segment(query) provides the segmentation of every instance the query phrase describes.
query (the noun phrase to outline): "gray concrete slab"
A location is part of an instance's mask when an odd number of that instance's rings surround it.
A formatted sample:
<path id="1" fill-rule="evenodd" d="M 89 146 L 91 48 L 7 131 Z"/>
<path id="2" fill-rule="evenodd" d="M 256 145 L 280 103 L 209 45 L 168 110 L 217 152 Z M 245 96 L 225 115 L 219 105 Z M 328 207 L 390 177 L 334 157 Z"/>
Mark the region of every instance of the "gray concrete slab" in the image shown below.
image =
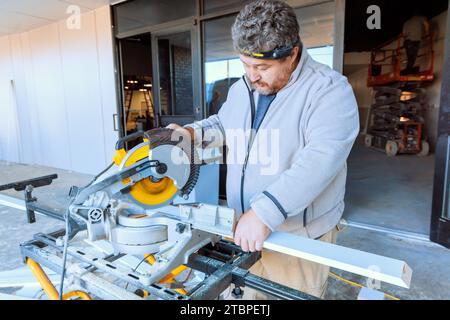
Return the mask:
<path id="1" fill-rule="evenodd" d="M 387 157 L 384 153 L 365 147 L 361 136 L 354 145 L 348 160 L 348 174 L 345 199 L 346 205 L 344 216 L 346 220 L 375 225 L 383 227 L 428 235 L 430 223 L 434 168 L 434 155 L 419 157 L 415 155 L 399 155 L 395 157 Z"/>
<path id="2" fill-rule="evenodd" d="M 58 178 L 54 180 L 51 185 L 37 188 L 32 193 L 38 198 L 38 202 L 44 203 L 48 206 L 55 209 L 56 212 L 62 212 L 68 202 L 68 191 L 72 185 L 79 186 L 86 185 L 93 176 L 43 166 L 16 164 L 18 163 L 9 163 L 0 161 L 0 185 L 16 181 L 23 180 L 54 173 L 58 174 Z M 19 248 L 20 243 L 32 239 L 32 235 L 39 232 L 49 232 L 64 228 L 64 223 L 41 215 L 36 216 L 37 223 L 28 225 L 25 212 L 0 205 L 0 270 L 10 270 L 18 267 L 22 265 Z M 15 197 L 22 199 L 24 198 L 23 192 L 18 192 L 14 190 L 1 191 L 2 194 Z"/>
<path id="3" fill-rule="evenodd" d="M 20 253 L 20 244 L 32 239 L 33 234 L 41 232 L 47 233 L 64 228 L 64 223 L 60 221 L 38 215 L 36 218 L 37 222 L 33 224 L 28 224 L 26 217 L 25 212 L 20 210 L 10 208 L 0 205 L 0 259 L 0 271 L 11 270 L 23 266 L 23 264 Z"/>
<path id="4" fill-rule="evenodd" d="M 441 246 L 431 243 L 402 239 L 394 236 L 390 236 L 383 233 L 370 231 L 351 227 L 350 226 L 338 233 L 337 244 L 347 247 L 369 252 L 405 261 L 413 270 L 411 285 L 411 289 L 406 289 L 391 285 L 382 283 L 380 290 L 403 300 L 407 300 L 450 299 L 450 274 L 447 269 L 450 264 L 450 250 Z M 330 277 L 328 289 L 325 298 L 328 299 L 356 299 L 360 289 L 343 282 L 334 278 Z M 363 285 L 367 285 L 367 278 L 338 270 L 332 269 L 331 271 L 344 278 Z"/>
<path id="5" fill-rule="evenodd" d="M 53 181 L 51 185 L 37 188 L 32 192 L 38 199 L 43 201 L 56 208 L 62 208 L 68 201 L 68 193 L 71 186 L 84 186 L 92 179 L 91 175 L 82 174 L 70 171 L 42 166 L 11 163 L 0 161 L 0 185 L 16 181 L 28 179 L 55 173 L 59 176 Z M 10 190 L 0 192 L 3 194 L 16 197 L 22 199 L 24 198 L 23 192 L 18 192 L 14 190 Z"/>

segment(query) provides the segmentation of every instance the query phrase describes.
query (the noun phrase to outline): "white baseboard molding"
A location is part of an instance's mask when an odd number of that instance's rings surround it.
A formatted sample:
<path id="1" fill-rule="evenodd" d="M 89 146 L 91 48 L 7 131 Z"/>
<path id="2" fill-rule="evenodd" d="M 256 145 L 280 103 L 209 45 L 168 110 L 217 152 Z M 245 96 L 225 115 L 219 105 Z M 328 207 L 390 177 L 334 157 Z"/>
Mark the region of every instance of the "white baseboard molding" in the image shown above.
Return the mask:
<path id="1" fill-rule="evenodd" d="M 412 272 L 411 268 L 403 261 L 337 245 L 307 238 L 283 232 L 273 232 L 264 243 L 264 248 L 293 256 L 353 273 L 376 280 L 406 288 L 410 287 Z"/>

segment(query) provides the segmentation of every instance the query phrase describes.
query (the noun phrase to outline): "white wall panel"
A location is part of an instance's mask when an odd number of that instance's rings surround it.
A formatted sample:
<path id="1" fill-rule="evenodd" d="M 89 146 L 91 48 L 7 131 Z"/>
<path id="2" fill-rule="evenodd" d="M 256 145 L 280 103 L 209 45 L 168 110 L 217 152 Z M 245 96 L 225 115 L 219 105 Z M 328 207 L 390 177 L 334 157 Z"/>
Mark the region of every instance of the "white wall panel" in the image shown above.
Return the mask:
<path id="1" fill-rule="evenodd" d="M 13 86 L 11 82 L 13 78 L 13 74 L 10 49 L 9 37 L 8 36 L 0 38 L 0 159 L 13 162 L 20 162 L 20 140 L 18 128 L 18 123 L 16 105 L 13 92 Z"/>
<path id="2" fill-rule="evenodd" d="M 24 63 L 23 64 L 24 58 L 22 52 L 22 44 L 20 35 L 13 35 L 9 37 L 11 56 L 13 78 L 12 89 L 13 99 L 15 102 L 18 125 L 18 132 L 20 141 L 19 145 L 20 155 L 20 162 L 27 163 L 33 163 L 33 156 L 32 143 L 28 141 L 32 134 L 30 122 L 32 120 L 28 111 L 32 108 L 28 103 L 27 95 L 26 74 L 25 76 L 26 71 Z"/>
<path id="3" fill-rule="evenodd" d="M 71 170 L 71 159 L 70 146 L 68 136 L 68 122 L 65 104 L 63 80 L 60 48 L 59 33 L 57 24 L 52 24 L 41 28 L 30 31 L 29 36 L 31 50 L 36 98 L 35 105 L 38 111 L 38 119 L 34 119 L 39 122 L 39 131 L 41 143 L 41 156 L 43 163 L 39 164 Z"/>
<path id="4" fill-rule="evenodd" d="M 111 161 L 114 151 L 114 145 L 118 135 L 113 129 L 113 115 L 116 111 L 116 96 L 113 49 L 109 5 L 81 15 L 81 29 L 67 29 L 65 20 L 20 34 L 0 37 L 0 160 L 43 165 L 87 173 L 96 173 Z"/>
<path id="5" fill-rule="evenodd" d="M 68 29 L 64 20 L 58 24 L 60 34 L 62 61 L 62 70 L 64 85 L 65 101 L 67 110 L 69 139 L 71 148 L 72 170 L 81 172 L 95 173 L 100 171 L 104 166 L 104 152 L 103 111 L 101 107 L 101 100 L 99 79 L 94 12 L 90 11 L 82 16 L 80 29 Z"/>
<path id="6" fill-rule="evenodd" d="M 27 114 L 29 121 L 31 135 L 26 137 L 20 142 L 23 144 L 31 144 L 31 146 L 33 157 L 31 161 L 26 163 L 33 164 L 35 163 L 40 164 L 45 164 L 42 154 L 40 129 L 39 114 L 37 106 L 37 102 L 35 89 L 34 70 L 32 59 L 32 55 L 29 38 L 29 33 L 22 33 L 20 36 L 21 40 L 23 63 L 23 67 L 25 75 L 26 95 L 26 103 L 28 107 Z"/>

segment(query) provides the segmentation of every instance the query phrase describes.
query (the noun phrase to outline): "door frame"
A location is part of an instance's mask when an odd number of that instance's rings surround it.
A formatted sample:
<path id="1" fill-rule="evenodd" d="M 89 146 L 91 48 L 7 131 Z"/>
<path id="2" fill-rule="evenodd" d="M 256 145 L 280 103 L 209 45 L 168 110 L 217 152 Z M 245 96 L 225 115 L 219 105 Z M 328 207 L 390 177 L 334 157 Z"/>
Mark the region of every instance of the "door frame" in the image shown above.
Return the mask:
<path id="1" fill-rule="evenodd" d="M 438 122 L 438 136 L 435 153 L 435 169 L 433 191 L 432 212 L 430 228 L 430 240 L 446 247 L 450 249 L 450 215 L 449 211 L 450 193 L 450 104 L 450 15 L 447 19 L 447 25 L 445 35 L 445 39 L 444 62 L 442 72 L 442 76 L 439 113 Z"/>

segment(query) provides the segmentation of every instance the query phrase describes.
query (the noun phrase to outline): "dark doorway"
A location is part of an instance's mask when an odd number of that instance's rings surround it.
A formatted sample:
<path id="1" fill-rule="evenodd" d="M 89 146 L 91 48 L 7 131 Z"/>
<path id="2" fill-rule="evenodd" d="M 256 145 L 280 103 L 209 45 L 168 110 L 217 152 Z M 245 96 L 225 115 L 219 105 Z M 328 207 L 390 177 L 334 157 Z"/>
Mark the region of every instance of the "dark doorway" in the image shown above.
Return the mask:
<path id="1" fill-rule="evenodd" d="M 155 120 L 154 103 L 152 90 L 153 86 L 153 80 L 152 75 L 153 71 L 152 64 L 151 38 L 150 34 L 144 34 L 121 39 L 119 43 L 120 47 L 121 64 L 122 104 L 123 134 L 128 135 L 138 131 L 145 131 L 154 128 L 156 124 Z"/>
<path id="2" fill-rule="evenodd" d="M 421 238 L 433 240 L 433 224 L 430 232 L 430 223 L 438 219 L 432 206 L 433 198 L 437 188 L 433 186 L 435 179 L 435 163 L 444 143 L 438 143 L 438 121 L 443 104 L 440 100 L 441 91 L 446 89 L 442 80 L 445 76 L 444 59 L 447 32 L 447 18 L 448 0 L 437 0 L 428 5 L 424 1 L 346 0 L 344 73 L 352 84 L 359 107 L 361 134 L 355 144 L 348 161 L 348 175 L 346 193 L 346 210 L 343 217 L 351 224 L 367 228 L 381 229 Z M 422 56 L 416 61 L 414 74 L 427 70 L 432 55 L 427 54 L 432 47 L 434 63 L 434 78 L 430 80 L 412 80 L 405 86 L 401 85 L 402 81 L 373 84 L 372 75 L 377 77 L 386 73 L 385 68 L 393 66 L 402 71 L 407 65 L 407 49 L 405 45 L 405 23 L 415 16 L 424 17 L 429 23 L 431 35 L 423 35 L 420 48 Z M 366 24 L 369 14 L 367 10 L 370 5 L 379 6 L 381 17 L 381 29 L 370 29 Z M 413 143 L 418 136 L 418 144 L 423 140 L 427 142 L 430 154 L 423 156 L 419 149 L 415 151 L 407 143 Z M 378 59 L 382 59 L 383 69 L 376 73 L 369 73 L 375 54 Z M 410 117 L 390 117 L 397 112 L 409 112 Z M 386 93 L 393 88 L 399 90 L 395 97 Z M 403 130 L 411 122 L 416 122 L 417 127 Z M 418 109 L 409 109 L 408 100 L 416 105 Z M 390 53 L 395 57 L 391 60 L 381 54 Z M 399 148 L 393 153 L 392 142 Z M 417 88 L 423 93 L 423 101 L 419 96 Z M 379 131 L 376 135 L 372 133 L 374 128 Z M 384 132 L 390 134 L 383 137 Z"/>

